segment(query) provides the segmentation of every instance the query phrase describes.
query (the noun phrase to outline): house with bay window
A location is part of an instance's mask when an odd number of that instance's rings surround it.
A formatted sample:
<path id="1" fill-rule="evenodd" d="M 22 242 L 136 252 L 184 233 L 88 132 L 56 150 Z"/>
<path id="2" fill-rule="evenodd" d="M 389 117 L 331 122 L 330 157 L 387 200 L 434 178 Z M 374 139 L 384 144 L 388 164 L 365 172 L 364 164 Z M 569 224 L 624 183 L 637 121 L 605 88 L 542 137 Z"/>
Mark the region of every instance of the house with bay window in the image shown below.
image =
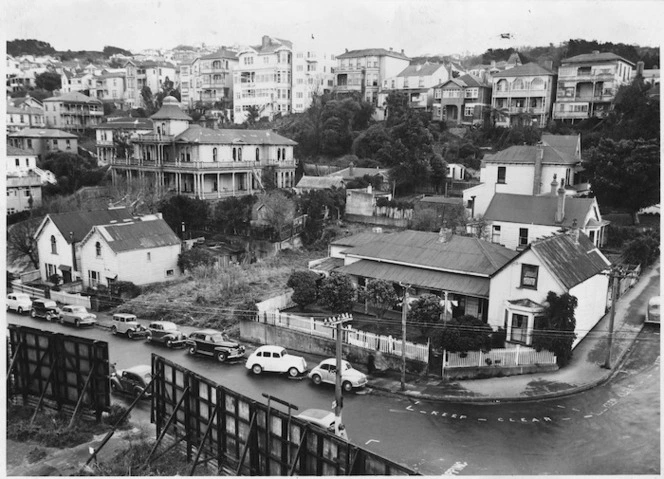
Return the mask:
<path id="1" fill-rule="evenodd" d="M 466 74 L 449 80 L 438 85 L 434 88 L 433 111 L 432 120 L 450 123 L 456 125 L 471 125 L 482 124 L 489 113 L 491 105 L 491 85 L 484 82 L 470 74 Z"/>
<path id="2" fill-rule="evenodd" d="M 603 316 L 606 311 L 609 283 L 609 277 L 605 273 L 611 264 L 593 242 L 575 227 L 568 232 L 537 240 L 531 243 L 509 262 L 504 265 L 493 274 L 490 287 L 488 321 L 494 330 L 500 327 L 505 328 L 507 344 L 532 345 L 533 331 L 538 327 L 538 319 L 545 314 L 547 294 L 551 291 L 559 295 L 567 293 L 577 298 L 578 304 L 575 313 L 577 336 L 572 347 L 579 343 Z"/>

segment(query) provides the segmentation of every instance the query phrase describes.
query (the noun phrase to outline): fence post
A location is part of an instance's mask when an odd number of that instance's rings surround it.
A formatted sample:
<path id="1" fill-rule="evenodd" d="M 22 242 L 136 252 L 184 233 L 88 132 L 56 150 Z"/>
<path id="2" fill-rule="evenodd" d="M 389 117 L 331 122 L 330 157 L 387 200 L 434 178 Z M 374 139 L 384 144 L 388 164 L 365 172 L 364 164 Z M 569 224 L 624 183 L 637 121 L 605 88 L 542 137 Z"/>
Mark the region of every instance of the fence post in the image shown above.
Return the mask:
<path id="1" fill-rule="evenodd" d="M 521 345 L 517 344 L 515 350 L 515 356 L 516 354 L 515 361 L 517 367 L 520 363 L 519 359 L 520 346 Z"/>

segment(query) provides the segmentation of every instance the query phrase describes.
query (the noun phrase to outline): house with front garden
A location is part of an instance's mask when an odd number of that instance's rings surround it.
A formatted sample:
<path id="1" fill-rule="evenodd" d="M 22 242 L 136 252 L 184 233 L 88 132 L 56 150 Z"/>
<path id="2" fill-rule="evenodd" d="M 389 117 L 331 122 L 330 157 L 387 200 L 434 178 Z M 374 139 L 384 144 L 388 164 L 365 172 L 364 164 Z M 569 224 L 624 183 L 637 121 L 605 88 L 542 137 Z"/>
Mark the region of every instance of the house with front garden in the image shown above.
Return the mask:
<path id="1" fill-rule="evenodd" d="M 181 252 L 181 241 L 159 214 L 133 218 L 129 220 L 107 224 L 94 225 L 80 243 L 81 275 L 84 286 L 95 289 L 101 286 L 108 287 L 120 281 L 143 285 L 173 280 L 181 276 L 181 272 L 177 265 L 178 257 Z"/>
<path id="2" fill-rule="evenodd" d="M 544 315 L 546 307 L 545 300 L 550 291 L 560 295 L 567 293 L 577 298 L 578 304 L 575 313 L 576 323 L 574 348 L 606 313 L 609 278 L 606 273 L 611 264 L 593 242 L 575 227 L 568 232 L 537 240 L 531 243 L 510 261 L 494 272 L 491 278 L 488 306 L 488 322 L 494 329 L 505 328 L 507 344 L 531 345 L 538 318 Z"/>

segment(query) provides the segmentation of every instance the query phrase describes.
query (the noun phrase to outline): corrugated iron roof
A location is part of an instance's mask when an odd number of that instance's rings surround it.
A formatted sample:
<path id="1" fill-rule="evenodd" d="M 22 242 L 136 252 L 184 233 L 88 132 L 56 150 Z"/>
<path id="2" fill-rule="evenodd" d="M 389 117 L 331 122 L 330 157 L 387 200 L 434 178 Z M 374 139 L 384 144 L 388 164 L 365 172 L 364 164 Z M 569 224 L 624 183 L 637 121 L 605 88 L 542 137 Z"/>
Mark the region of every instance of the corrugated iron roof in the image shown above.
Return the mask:
<path id="1" fill-rule="evenodd" d="M 572 158 L 577 158 L 577 148 L 580 144 L 580 135 L 564 135 L 542 134 L 541 139 L 542 143 L 552 147 L 558 151 L 566 154 Z"/>
<path id="2" fill-rule="evenodd" d="M 32 156 L 32 157 L 36 156 L 33 152 L 21 149 L 8 144 L 6 146 L 7 156 Z"/>
<path id="3" fill-rule="evenodd" d="M 596 203 L 595 199 L 585 198 L 565 197 L 563 223 L 556 223 L 555 218 L 558 201 L 558 195 L 551 195 L 533 196 L 514 194 L 495 193 L 484 215 L 484 220 L 549 226 L 570 227 L 576 218 L 579 227 L 587 226 L 583 222 Z"/>
<path id="4" fill-rule="evenodd" d="M 436 196 L 426 196 L 420 199 L 420 202 L 424 203 L 447 204 L 463 204 L 463 198 L 453 197 L 447 197 L 438 195 Z"/>
<path id="5" fill-rule="evenodd" d="M 85 95 L 79 92 L 71 92 L 59 96 L 50 97 L 42 101 L 47 102 L 63 102 L 80 103 L 84 103 L 88 104 L 92 103 L 101 105 L 102 101 Z"/>
<path id="6" fill-rule="evenodd" d="M 157 248 L 166 246 L 179 245 L 181 241 L 162 218 L 148 221 L 140 221 L 97 226 L 96 227 L 102 234 L 110 248 L 116 253 L 133 250 Z"/>
<path id="7" fill-rule="evenodd" d="M 579 232 L 579 240 L 577 244 L 569 234 L 561 234 L 533 242 L 524 251 L 531 249 L 540 259 L 551 273 L 559 279 L 567 289 L 571 288 L 592 277 L 603 272 L 610 266 L 610 262 L 605 258 L 588 237 Z"/>
<path id="8" fill-rule="evenodd" d="M 389 173 L 389 169 L 369 168 L 353 167 L 351 175 L 351 168 L 349 167 L 329 174 L 326 176 L 334 176 L 346 178 L 361 178 L 365 176 L 365 175 L 372 176 L 380 175 L 384 177 L 387 177 Z"/>
<path id="9" fill-rule="evenodd" d="M 339 177 L 333 177 L 327 176 L 323 177 L 307 176 L 303 176 L 297 184 L 295 188 L 306 188 L 323 189 L 335 187 L 340 188 L 344 187 L 343 178 Z"/>
<path id="10" fill-rule="evenodd" d="M 297 143 L 270 130 L 251 130 L 229 129 L 213 129 L 201 127 L 200 125 L 192 125 L 174 139 L 178 142 L 189 142 L 219 144 L 274 145 L 281 145 L 292 146 L 297 145 Z"/>
<path id="11" fill-rule="evenodd" d="M 372 242 L 376 240 L 382 233 L 365 232 L 352 235 L 337 239 L 331 242 L 331 245 L 338 246 L 358 246 L 367 244 Z"/>
<path id="12" fill-rule="evenodd" d="M 485 163 L 508 163 L 531 164 L 535 164 L 535 159 L 540 153 L 540 149 L 543 150 L 543 164 L 554 164 L 573 165 L 579 162 L 579 160 L 562 151 L 558 151 L 553 147 L 546 145 L 539 146 L 531 145 L 513 145 L 506 149 L 491 155 L 487 155 L 481 160 Z"/>
<path id="13" fill-rule="evenodd" d="M 416 266 L 423 268 L 490 276 L 518 253 L 501 246 L 471 237 L 452 235 L 447 242 L 441 242 L 439 233 L 435 233 L 407 230 L 402 232 L 383 234 L 375 239 L 372 243 L 350 249 L 345 252 L 346 255 L 387 262 Z"/>
<path id="14" fill-rule="evenodd" d="M 7 136 L 11 137 L 15 137 L 20 138 L 24 137 L 33 138 L 54 138 L 75 139 L 79 138 L 75 135 L 61 130 L 54 129 L 40 128 L 42 129 L 34 128 L 25 128 L 25 129 L 12 133 Z"/>
<path id="15" fill-rule="evenodd" d="M 562 59 L 561 64 L 572 63 L 582 63 L 603 62 L 620 60 L 634 66 L 634 63 L 616 54 L 609 52 L 604 52 L 600 53 L 590 53 L 577 55 L 563 60 Z"/>
<path id="16" fill-rule="evenodd" d="M 517 66 L 497 73 L 493 75 L 493 78 L 501 78 L 523 76 L 552 75 L 556 74 L 555 73 L 535 63 L 528 63 L 528 64 Z"/>
<path id="17" fill-rule="evenodd" d="M 331 272 L 343 266 L 345 261 L 341 258 L 328 257 L 319 263 L 309 269 L 320 271 Z"/>
<path id="18" fill-rule="evenodd" d="M 220 58 L 237 60 L 237 53 L 226 49 L 222 48 L 217 51 L 213 53 L 202 56 L 200 59 L 201 60 L 217 59 Z"/>
<path id="19" fill-rule="evenodd" d="M 440 69 L 446 67 L 442 64 L 434 63 L 425 63 L 423 64 L 410 65 L 404 69 L 404 70 L 397 74 L 397 77 L 422 77 L 432 75 Z"/>
<path id="20" fill-rule="evenodd" d="M 153 130 L 153 120 L 146 118 L 113 117 L 107 119 L 107 121 L 93 128 L 98 129 L 124 129 L 147 130 Z"/>
<path id="21" fill-rule="evenodd" d="M 489 294 L 490 279 L 446 272 L 421 269 L 416 267 L 392 264 L 368 260 L 362 260 L 340 268 L 337 271 L 348 274 L 399 283 L 410 284 L 418 287 L 436 290 L 442 290 L 465 295 L 488 298 Z"/>
<path id="22" fill-rule="evenodd" d="M 48 216 L 58 229 L 69 244 L 70 242 L 70 232 L 72 232 L 74 242 L 79 242 L 89 233 L 93 226 L 106 224 L 110 224 L 113 221 L 122 221 L 133 217 L 126 208 L 116 208 L 114 209 L 82 211 L 78 211 L 56 214 L 49 214 Z"/>
<path id="23" fill-rule="evenodd" d="M 182 111 L 179 106 L 179 102 L 175 98 L 171 96 L 167 96 L 163 101 L 162 106 L 159 111 L 158 111 L 149 118 L 154 120 L 167 119 L 172 119 L 179 120 L 192 121 L 192 118 Z"/>
<path id="24" fill-rule="evenodd" d="M 406 60 L 410 60 L 410 58 L 401 53 L 394 51 L 388 50 L 381 48 L 371 48 L 367 49 L 352 50 L 336 56 L 337 59 L 355 58 L 359 57 L 374 56 L 388 56 L 392 57 Z"/>

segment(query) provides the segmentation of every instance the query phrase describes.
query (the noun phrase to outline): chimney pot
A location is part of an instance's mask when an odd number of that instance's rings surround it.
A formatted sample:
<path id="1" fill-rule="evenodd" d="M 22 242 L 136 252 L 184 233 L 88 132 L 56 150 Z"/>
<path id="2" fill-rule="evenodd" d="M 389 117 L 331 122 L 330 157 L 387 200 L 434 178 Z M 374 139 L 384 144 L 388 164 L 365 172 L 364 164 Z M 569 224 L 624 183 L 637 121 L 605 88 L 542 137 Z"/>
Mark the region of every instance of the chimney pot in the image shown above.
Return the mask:
<path id="1" fill-rule="evenodd" d="M 557 177 L 557 176 L 558 175 L 554 174 L 553 180 L 551 183 L 551 193 L 554 197 L 556 194 L 558 186 Z"/>
<path id="2" fill-rule="evenodd" d="M 391 47 L 389 49 L 391 53 L 393 51 L 393 47 Z"/>
<path id="3" fill-rule="evenodd" d="M 555 219 L 556 223 L 562 223 L 564 219 L 565 213 L 565 191 L 562 187 L 557 190 L 558 194 L 557 208 L 556 213 Z"/>
<path id="4" fill-rule="evenodd" d="M 636 74 L 639 75 L 643 75 L 644 69 L 644 62 L 642 61 L 638 61 L 636 67 Z"/>
<path id="5" fill-rule="evenodd" d="M 579 244 L 579 230 L 576 218 L 572 221 L 572 225 L 570 231 L 570 235 L 573 240 L 574 244 Z"/>

